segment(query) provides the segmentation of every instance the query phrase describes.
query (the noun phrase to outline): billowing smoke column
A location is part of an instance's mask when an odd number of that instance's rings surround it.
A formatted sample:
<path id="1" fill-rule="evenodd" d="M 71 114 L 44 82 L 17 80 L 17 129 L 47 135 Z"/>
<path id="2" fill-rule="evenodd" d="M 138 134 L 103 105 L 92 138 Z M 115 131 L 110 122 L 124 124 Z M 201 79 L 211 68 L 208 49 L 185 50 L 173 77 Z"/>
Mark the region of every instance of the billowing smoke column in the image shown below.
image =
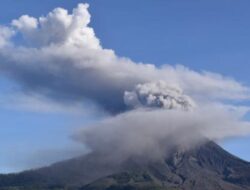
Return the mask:
<path id="1" fill-rule="evenodd" d="M 89 25 L 91 20 L 91 16 L 88 10 L 89 4 L 79 4 L 71 13 L 63 8 L 57 8 L 46 15 L 38 18 L 26 15 L 12 21 L 9 26 L 0 26 L 0 74 L 8 77 L 17 83 L 26 94 L 43 96 L 61 104 L 78 104 L 83 102 L 92 103 L 108 113 L 115 114 L 121 113 L 125 111 L 129 108 L 134 108 L 143 106 L 150 107 L 162 107 L 170 109 L 180 107 L 184 109 L 188 109 L 193 106 L 189 98 L 183 95 L 179 89 L 196 101 L 196 98 L 212 101 L 230 99 L 230 100 L 249 99 L 249 88 L 232 79 L 217 74 L 206 72 L 196 72 L 180 65 L 175 66 L 165 65 L 158 67 L 152 64 L 137 63 L 127 58 L 117 56 L 113 50 L 103 48 L 93 29 Z M 18 43 L 15 43 L 15 36 L 18 35 Z"/>
<path id="2" fill-rule="evenodd" d="M 156 81 L 158 82 L 154 82 L 141 84 L 136 85 L 135 89 L 131 92 L 127 91 L 124 94 L 124 100 L 126 105 L 132 108 L 145 107 L 157 108 L 172 109 L 176 109 L 189 110 L 194 108 L 195 104 L 191 98 L 183 94 L 182 90 L 181 89 L 176 87 L 172 87 L 168 85 L 163 81 Z"/>
<path id="3" fill-rule="evenodd" d="M 241 120 L 249 108 L 235 105 L 225 105 L 226 100 L 250 100 L 250 89 L 234 80 L 215 73 L 205 72 L 197 72 L 180 65 L 175 66 L 165 65 L 158 67 L 152 64 L 137 63 L 127 58 L 117 56 L 113 50 L 103 48 L 93 29 L 89 25 L 91 17 L 88 8 L 88 4 L 80 4 L 70 13 L 62 8 L 57 8 L 45 16 L 37 18 L 25 15 L 15 20 L 8 26 L 0 26 L 0 75 L 8 77 L 18 84 L 21 92 L 37 98 L 37 94 L 50 100 L 66 106 L 84 102 L 96 104 L 98 111 L 105 111 L 109 118 L 91 126 L 86 127 L 73 137 L 88 146 L 94 152 L 98 152 L 116 158 L 121 157 L 125 158 L 139 154 L 145 156 L 149 154 L 160 155 L 165 151 L 169 144 L 184 142 L 184 144 L 192 144 L 194 140 L 202 136 L 212 139 L 222 139 L 238 135 L 250 134 L 250 123 Z M 18 35 L 18 43 L 15 43 L 15 35 Z"/>

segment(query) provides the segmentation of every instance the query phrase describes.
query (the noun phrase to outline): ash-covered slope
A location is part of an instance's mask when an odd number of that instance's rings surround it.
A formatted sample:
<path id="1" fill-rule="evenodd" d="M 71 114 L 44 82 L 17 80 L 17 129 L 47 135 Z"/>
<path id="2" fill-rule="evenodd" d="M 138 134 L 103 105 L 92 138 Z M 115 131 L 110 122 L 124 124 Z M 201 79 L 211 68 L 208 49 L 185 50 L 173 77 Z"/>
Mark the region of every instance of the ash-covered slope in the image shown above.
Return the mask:
<path id="1" fill-rule="evenodd" d="M 4 175 L 0 177 L 0 189 L 11 189 L 8 187 L 22 187 L 25 189 L 71 189 L 94 190 L 112 190 L 147 189 L 161 189 L 210 190 L 237 190 L 250 189 L 250 164 L 231 155 L 216 144 L 212 142 L 208 142 L 189 150 L 174 149 L 168 156 L 159 160 L 149 161 L 143 158 L 131 158 L 122 163 L 107 163 L 103 157 L 92 154 L 87 156 L 66 161 L 55 164 L 49 167 L 32 171 L 28 171 L 13 175 Z"/>
<path id="2" fill-rule="evenodd" d="M 173 151 L 169 157 L 161 161 L 148 163 L 145 165 L 140 165 L 140 163 L 134 163 L 134 167 L 129 168 L 121 173 L 115 174 L 96 181 L 83 187 L 82 190 L 123 189 L 174 189 L 197 190 L 237 190 L 250 189 L 250 164 L 231 155 L 216 144 L 212 142 L 209 142 L 186 152 L 179 151 Z"/>

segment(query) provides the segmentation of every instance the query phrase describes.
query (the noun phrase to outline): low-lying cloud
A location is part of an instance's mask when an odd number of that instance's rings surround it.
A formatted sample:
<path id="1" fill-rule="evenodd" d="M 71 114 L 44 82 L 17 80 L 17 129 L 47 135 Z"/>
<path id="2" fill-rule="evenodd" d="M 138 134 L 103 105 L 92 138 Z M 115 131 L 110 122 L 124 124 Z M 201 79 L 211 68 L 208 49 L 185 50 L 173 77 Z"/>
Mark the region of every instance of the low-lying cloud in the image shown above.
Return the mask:
<path id="1" fill-rule="evenodd" d="M 93 151 L 106 156 L 112 161 L 123 161 L 132 157 L 141 157 L 146 155 L 146 157 L 155 159 L 162 158 L 166 154 L 174 147 L 179 146 L 183 149 L 187 149 L 199 143 L 203 142 L 204 139 L 214 140 L 216 141 L 231 137 L 249 134 L 250 130 L 250 123 L 248 122 L 241 121 L 241 115 L 236 114 L 233 110 L 229 111 L 222 106 L 214 105 L 208 105 L 205 107 L 196 109 L 191 111 L 160 109 L 140 109 L 124 113 L 114 117 L 110 118 L 99 123 L 85 128 L 74 136 L 75 139 L 87 145 Z"/>

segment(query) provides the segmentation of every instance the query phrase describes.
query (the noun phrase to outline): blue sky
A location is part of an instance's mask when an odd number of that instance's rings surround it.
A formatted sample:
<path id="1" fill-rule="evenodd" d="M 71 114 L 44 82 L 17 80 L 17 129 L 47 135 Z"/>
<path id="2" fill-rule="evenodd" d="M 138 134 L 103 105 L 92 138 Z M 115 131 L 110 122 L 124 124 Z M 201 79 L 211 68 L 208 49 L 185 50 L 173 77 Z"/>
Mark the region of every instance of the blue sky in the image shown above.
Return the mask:
<path id="1" fill-rule="evenodd" d="M 149 0 L 145 1 L 139 0 L 135 1 L 99 0 L 80 1 L 76 0 L 39 0 L 35 1 L 27 0 L 1 0 L 0 5 L 0 24 L 7 24 L 13 19 L 25 14 L 37 17 L 46 14 L 56 7 L 62 7 L 71 10 L 80 2 L 88 2 L 90 6 L 90 12 L 92 16 L 91 25 L 95 30 L 96 34 L 101 41 L 103 47 L 113 49 L 120 56 L 128 57 L 137 62 L 152 63 L 157 65 L 168 64 L 181 64 L 198 71 L 204 70 L 221 73 L 226 76 L 235 78 L 244 84 L 250 85 L 250 77 L 249 73 L 250 63 L 250 24 L 249 20 L 250 16 L 249 8 L 250 4 L 248 0 L 237 1 L 233 0 L 212 0 L 208 1 L 196 0 Z M 60 113 L 42 113 L 22 110 L 8 109 L 0 106 L 0 118 L 1 122 L 0 131 L 0 172 L 7 172 L 18 171 L 28 167 L 27 163 L 36 158 L 37 152 L 56 152 L 53 158 L 46 159 L 52 162 L 58 160 L 61 155 L 60 151 L 66 147 L 79 149 L 67 136 L 81 123 L 87 123 L 96 120 L 94 116 L 86 118 L 79 115 Z M 250 161 L 249 147 L 250 137 L 227 140 L 222 144 L 226 149 L 242 158 Z M 3 95 L 10 92 L 15 86 L 4 78 L 0 78 L 0 93 Z M 34 167 L 45 163 L 33 163 Z M 19 161 L 20 165 L 15 163 Z"/>

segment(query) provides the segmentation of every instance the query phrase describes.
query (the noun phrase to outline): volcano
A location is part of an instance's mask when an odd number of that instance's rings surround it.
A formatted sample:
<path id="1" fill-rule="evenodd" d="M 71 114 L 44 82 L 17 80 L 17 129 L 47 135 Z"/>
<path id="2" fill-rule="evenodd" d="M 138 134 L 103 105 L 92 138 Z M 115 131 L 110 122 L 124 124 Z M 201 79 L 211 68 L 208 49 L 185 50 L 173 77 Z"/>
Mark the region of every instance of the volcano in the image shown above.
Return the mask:
<path id="1" fill-rule="evenodd" d="M 250 163 L 242 160 L 230 154 L 215 143 L 211 141 L 206 141 L 198 146 L 188 149 L 175 148 L 164 157 L 156 160 L 148 160 L 142 157 L 130 158 L 120 163 L 111 163 L 105 161 L 105 157 L 94 153 L 54 164 L 48 167 L 23 172 L 16 174 L 0 175 L 0 189 L 3 190 L 53 190 L 137 190 L 189 190 L 246 190 L 250 189 Z"/>

